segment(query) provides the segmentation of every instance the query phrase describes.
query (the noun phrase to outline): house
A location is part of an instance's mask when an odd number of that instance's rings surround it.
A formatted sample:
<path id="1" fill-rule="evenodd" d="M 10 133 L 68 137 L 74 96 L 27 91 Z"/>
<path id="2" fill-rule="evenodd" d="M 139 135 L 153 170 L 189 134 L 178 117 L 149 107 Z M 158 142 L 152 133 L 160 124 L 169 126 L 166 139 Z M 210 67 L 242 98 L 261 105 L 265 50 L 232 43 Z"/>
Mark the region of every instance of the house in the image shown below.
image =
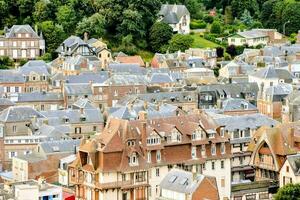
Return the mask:
<path id="1" fill-rule="evenodd" d="M 274 127 L 262 127 L 257 130 L 252 139 L 247 149 L 252 152 L 250 163 L 255 169 L 255 180 L 264 180 L 268 179 L 275 180 L 279 181 L 279 172 L 287 158 L 287 156 L 295 154 L 299 151 L 299 122 L 292 123 L 280 124 Z"/>
<path id="2" fill-rule="evenodd" d="M 44 179 L 40 178 L 42 179 L 36 180 L 30 180 L 21 182 L 17 182 L 7 185 L 9 184 L 1 184 L 0 187 L 0 197 L 1 199 L 10 200 L 14 199 L 15 200 L 40 200 L 42 199 L 63 200 L 63 191 L 62 187 L 52 184 L 47 183 Z"/>
<path id="3" fill-rule="evenodd" d="M 0 37 L 0 56 L 7 56 L 14 60 L 27 59 L 35 59 L 40 56 L 42 56 L 45 52 L 45 41 L 41 31 L 40 35 L 35 31 L 34 31 L 30 25 L 13 25 L 10 29 L 6 28 L 4 29 L 4 33 L 5 34 Z"/>
<path id="4" fill-rule="evenodd" d="M 12 106 L 0 112 L 0 145 L 2 150 L 0 155 L 1 157 L 1 164 L 3 169 L 10 169 L 11 163 L 12 158 L 18 155 L 29 154 L 42 139 L 44 137 L 37 135 L 32 134 L 36 127 L 32 126 L 32 123 L 38 119 L 41 119 L 45 117 L 41 113 L 30 107 L 20 106 Z"/>
<path id="5" fill-rule="evenodd" d="M 90 83 L 65 83 L 62 91 L 64 100 L 65 108 L 71 108 L 74 103 L 78 100 L 82 98 L 84 98 L 92 100 L 92 94 L 93 96 L 92 88 L 92 84 Z"/>
<path id="6" fill-rule="evenodd" d="M 262 94 L 258 96 L 257 103 L 257 105 L 259 112 L 275 119 L 280 119 L 282 116 L 282 107 L 285 101 L 285 99 L 293 90 L 293 88 L 291 84 L 287 84 L 281 83 L 280 84 L 271 86 L 262 91 Z"/>
<path id="7" fill-rule="evenodd" d="M 234 83 L 230 84 L 219 84 L 205 85 L 199 86 L 197 87 L 198 99 L 199 97 L 198 103 L 198 107 L 204 109 L 212 108 L 217 107 L 220 102 L 226 100 L 224 99 L 233 98 L 242 98 L 246 100 L 255 105 L 258 92 L 258 88 L 257 83 Z"/>
<path id="8" fill-rule="evenodd" d="M 11 106 L 14 106 L 15 104 L 15 103 L 6 98 L 0 98 L 0 112 Z"/>
<path id="9" fill-rule="evenodd" d="M 233 116 L 223 115 L 212 113 L 208 114 L 215 120 L 217 124 L 224 127 L 224 131 L 228 134 L 230 138 L 231 150 L 232 154 L 231 163 L 232 183 L 235 184 L 243 183 L 247 180 L 254 181 L 254 170 L 250 164 L 251 153 L 247 149 L 253 135 L 255 134 L 256 130 L 263 126 L 273 127 L 278 124 L 278 122 L 266 116 L 259 113 L 242 115 L 240 116 Z"/>
<path id="10" fill-rule="evenodd" d="M 300 176 L 299 172 L 300 166 L 300 154 L 297 154 L 293 155 L 288 155 L 287 158 L 282 167 L 280 170 L 279 177 L 279 183 L 280 187 L 282 187 L 288 184 L 293 184 L 300 183 Z"/>
<path id="11" fill-rule="evenodd" d="M 62 72 L 64 76 L 74 75 L 78 75 L 83 72 L 97 72 L 101 70 L 101 61 L 94 55 L 82 56 L 84 55 L 79 54 L 78 55 L 70 56 L 65 58 L 62 64 L 62 67 L 58 69 L 55 70 L 55 72 Z"/>
<path id="12" fill-rule="evenodd" d="M 230 162 L 231 153 L 228 137 L 215 123 L 209 116 L 204 113 L 188 115 L 181 115 L 173 117 L 166 117 L 148 120 L 145 112 L 140 112 L 138 120 L 130 121 L 110 118 L 103 132 L 93 139 L 80 146 L 77 158 L 69 167 L 70 183 L 74 184 L 76 194 L 76 198 L 99 199 L 146 199 L 153 200 L 160 196 L 159 185 L 168 171 L 175 167 L 192 172 L 215 177 L 220 199 L 226 198 L 230 198 L 231 179 Z M 92 185 L 87 189 L 83 190 L 88 185 Z"/>
<path id="13" fill-rule="evenodd" d="M 111 62 L 112 62 L 112 54 L 110 49 L 108 49 L 107 44 L 102 41 L 102 39 L 98 39 L 92 38 L 88 40 L 87 43 L 93 47 L 96 54 L 101 63 L 101 69 L 106 69 L 108 64 Z"/>
<path id="14" fill-rule="evenodd" d="M 285 98 L 282 105 L 282 121 L 285 122 L 295 122 L 300 120 L 299 111 L 300 107 L 300 91 L 296 90 L 294 90 L 287 96 Z"/>
<path id="15" fill-rule="evenodd" d="M 249 82 L 256 83 L 257 83 L 260 92 L 271 86 L 275 86 L 281 83 L 292 83 L 294 78 L 292 74 L 287 70 L 286 69 L 274 68 L 273 66 L 269 66 L 255 72 L 255 73 L 249 75 Z"/>
<path id="16" fill-rule="evenodd" d="M 37 60 L 33 60 L 35 61 L 29 61 L 19 68 L 20 73 L 25 79 L 25 88 L 24 92 L 32 92 L 37 91 L 41 92 L 50 90 L 49 89 L 50 67 L 43 61 Z"/>
<path id="17" fill-rule="evenodd" d="M 128 74 L 114 74 L 102 84 L 92 84 L 93 98 L 94 104 L 95 104 L 101 109 L 107 108 L 108 107 L 112 107 L 122 98 L 127 95 L 134 94 L 146 93 L 147 85 L 147 81 L 146 76 L 142 75 Z"/>
<path id="18" fill-rule="evenodd" d="M 222 113 L 228 115 L 240 115 L 257 113 L 258 111 L 257 107 L 246 100 L 241 98 L 228 98 L 223 101 L 220 102 L 221 105 L 219 105 Z"/>
<path id="19" fill-rule="evenodd" d="M 60 44 L 60 45 L 56 50 L 59 56 L 64 58 L 66 57 L 79 55 L 86 56 L 90 56 L 95 55 L 95 53 L 92 46 L 91 46 L 80 38 L 76 36 L 71 36 L 68 38 Z"/>
<path id="20" fill-rule="evenodd" d="M 19 71 L 15 70 L 1 70 L 0 73 L 0 83 L 2 96 L 6 96 L 6 97 L 11 94 L 15 94 L 20 92 L 24 92 L 25 90 L 25 79 Z"/>
<path id="21" fill-rule="evenodd" d="M 170 25 L 173 30 L 174 33 L 185 34 L 189 34 L 190 32 L 190 14 L 188 10 L 185 5 L 167 4 L 163 4 L 158 14 L 159 18 L 158 20 L 165 23 Z"/>
<path id="22" fill-rule="evenodd" d="M 10 100 L 19 106 L 30 106 L 37 110 L 38 111 L 57 110 L 63 108 L 64 108 L 64 104 L 63 97 L 61 93 L 56 93 L 48 92 L 43 91 L 43 92 L 22 93 L 14 94 L 15 95 L 10 95 Z"/>
<path id="23" fill-rule="evenodd" d="M 99 108 L 96 108 L 91 105 L 90 102 L 85 102 L 86 107 L 77 107 L 75 102 L 74 106 L 73 104 L 73 109 L 61 110 L 55 110 L 43 111 L 41 112 L 46 119 L 44 121 L 45 124 L 55 127 L 62 127 L 65 129 L 66 133 L 69 137 L 76 138 L 89 137 L 99 132 L 103 129 L 104 123 L 103 116 Z M 83 101 L 85 100 L 80 100 Z"/>
<path id="24" fill-rule="evenodd" d="M 70 186 L 69 182 L 68 165 L 72 163 L 76 158 L 76 155 L 74 154 L 72 154 L 70 155 L 60 159 L 59 163 L 58 174 L 58 182 L 60 185 L 67 186 L 67 187 Z"/>
<path id="25" fill-rule="evenodd" d="M 178 200 L 176 199 L 189 200 L 203 199 L 212 200 L 219 199 L 218 190 L 216 181 L 215 177 L 206 176 L 201 174 L 195 174 L 181 170 L 173 169 L 167 173 L 161 182 L 159 186 L 161 191 L 161 194 L 158 200 Z"/>
<path id="26" fill-rule="evenodd" d="M 227 37 L 228 46 L 229 45 L 241 46 L 246 45 L 250 46 L 267 45 L 269 42 L 269 37 L 267 33 L 266 32 L 254 29 L 248 31 L 238 32 L 234 34 Z"/>
<path id="27" fill-rule="evenodd" d="M 187 57 L 188 59 L 187 54 L 180 52 L 182 51 L 178 51 L 173 53 L 169 53 L 167 52 L 166 54 L 156 53 L 152 59 L 150 64 L 152 68 L 159 68 L 157 69 L 167 68 L 171 71 L 181 72 L 188 68 Z"/>
<path id="28" fill-rule="evenodd" d="M 214 68 L 216 66 L 217 62 L 217 58 L 216 49 L 206 48 L 208 49 L 194 48 L 190 48 L 186 50 L 185 51 L 185 52 L 188 56 L 196 58 L 201 58 L 206 63 L 206 67 L 210 68 Z"/>
<path id="29" fill-rule="evenodd" d="M 248 75 L 253 73 L 254 71 L 254 66 L 247 63 L 239 59 L 236 59 L 231 61 L 219 70 L 219 77 L 228 79 L 230 83 L 235 82 L 236 82 L 240 79 L 244 79 L 243 83 L 244 82 L 248 82 Z"/>
<path id="30" fill-rule="evenodd" d="M 48 141 L 39 143 L 37 147 L 33 151 L 31 154 L 25 155 L 20 155 L 13 158 L 13 165 L 12 169 L 13 175 L 13 180 L 16 182 L 22 181 L 26 181 L 32 179 L 38 179 L 39 177 L 43 177 L 49 182 L 53 183 L 58 181 L 58 167 L 60 163 L 60 159 L 70 155 L 75 154 L 80 143 L 80 140 L 61 140 L 57 141 Z"/>

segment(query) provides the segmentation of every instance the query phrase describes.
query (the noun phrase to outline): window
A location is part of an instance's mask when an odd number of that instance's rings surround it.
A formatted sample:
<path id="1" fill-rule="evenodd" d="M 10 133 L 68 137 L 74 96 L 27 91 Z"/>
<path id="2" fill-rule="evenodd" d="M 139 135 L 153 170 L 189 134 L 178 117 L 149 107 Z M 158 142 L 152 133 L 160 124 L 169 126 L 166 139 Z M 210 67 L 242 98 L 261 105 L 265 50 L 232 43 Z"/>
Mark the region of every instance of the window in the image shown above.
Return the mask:
<path id="1" fill-rule="evenodd" d="M 122 181 L 126 181 L 126 174 L 122 174 Z"/>
<path id="2" fill-rule="evenodd" d="M 81 132 L 81 127 L 76 127 L 75 130 L 75 134 L 80 134 Z"/>
<path id="3" fill-rule="evenodd" d="M 97 131 L 97 126 L 93 126 L 93 131 Z"/>
<path id="4" fill-rule="evenodd" d="M 14 133 L 17 132 L 17 128 L 14 124 L 13 128 L 12 128 Z"/>
<path id="5" fill-rule="evenodd" d="M 224 169 L 224 162 L 225 161 L 221 160 L 221 169 Z"/>
<path id="6" fill-rule="evenodd" d="M 195 159 L 197 157 L 196 152 L 196 147 L 192 147 L 191 151 L 191 155 L 192 159 Z"/>
<path id="7" fill-rule="evenodd" d="M 286 172 L 289 172 L 289 166 L 286 166 Z"/>
<path id="8" fill-rule="evenodd" d="M 225 178 L 222 178 L 221 181 L 221 187 L 225 187 Z"/>
<path id="9" fill-rule="evenodd" d="M 16 152 L 12 151 L 14 152 L 9 152 L 9 158 L 12 159 L 12 158 L 17 156 L 17 152 Z"/>
<path id="10" fill-rule="evenodd" d="M 160 169 L 158 168 L 156 168 L 156 177 L 159 177 L 160 175 Z"/>
<path id="11" fill-rule="evenodd" d="M 28 155 L 32 153 L 32 151 L 30 150 L 26 150 L 25 152 L 24 150 L 24 155 Z"/>
<path id="12" fill-rule="evenodd" d="M 2 41 L 0 41 L 0 47 L 4 46 L 4 42 Z"/>
<path id="13" fill-rule="evenodd" d="M 160 162 L 161 160 L 161 154 L 160 150 L 157 150 L 156 154 L 156 158 L 157 162 Z"/>
<path id="14" fill-rule="evenodd" d="M 19 87 L 15 87 L 15 92 L 18 93 L 19 91 Z"/>
<path id="15" fill-rule="evenodd" d="M 205 154 L 206 150 L 205 145 L 202 145 L 201 148 L 201 156 L 204 157 L 205 157 L 206 153 Z"/>
<path id="16" fill-rule="evenodd" d="M 43 103 L 41 106 L 41 111 L 45 111 L 43 110 L 45 109 Z"/>
<path id="17" fill-rule="evenodd" d="M 146 173 L 144 172 L 137 172 L 135 175 L 136 182 L 144 182 L 146 179 Z"/>
<path id="18" fill-rule="evenodd" d="M 220 130 L 220 136 L 223 137 L 224 137 L 225 133 L 225 130 L 223 126 Z"/>
<path id="19" fill-rule="evenodd" d="M 34 41 L 31 41 L 31 47 L 34 47 Z"/>
<path id="20" fill-rule="evenodd" d="M 118 96 L 118 91 L 116 89 L 114 92 L 114 96 Z"/>
<path id="21" fill-rule="evenodd" d="M 239 161 L 240 165 L 243 165 L 243 157 L 239 157 Z"/>
<path id="22" fill-rule="evenodd" d="M 213 161 L 211 162 L 212 166 L 212 170 L 215 170 L 215 162 Z"/>
<path id="23" fill-rule="evenodd" d="M 216 155 L 216 145 L 214 144 L 212 144 L 211 149 L 211 153 L 212 155 Z"/>
<path id="24" fill-rule="evenodd" d="M 13 44 L 14 48 L 15 47 L 17 46 L 17 42 L 14 41 Z"/>
<path id="25" fill-rule="evenodd" d="M 138 161 L 136 153 L 133 153 L 129 158 L 129 164 L 132 165 L 137 165 L 138 163 Z"/>
<path id="26" fill-rule="evenodd" d="M 150 163 L 151 163 L 151 151 L 147 152 L 147 162 Z"/>
<path id="27" fill-rule="evenodd" d="M 224 154 L 225 152 L 225 143 L 221 143 L 221 154 Z"/>
<path id="28" fill-rule="evenodd" d="M 4 127 L 0 126 L 0 137 L 2 138 L 4 134 Z"/>

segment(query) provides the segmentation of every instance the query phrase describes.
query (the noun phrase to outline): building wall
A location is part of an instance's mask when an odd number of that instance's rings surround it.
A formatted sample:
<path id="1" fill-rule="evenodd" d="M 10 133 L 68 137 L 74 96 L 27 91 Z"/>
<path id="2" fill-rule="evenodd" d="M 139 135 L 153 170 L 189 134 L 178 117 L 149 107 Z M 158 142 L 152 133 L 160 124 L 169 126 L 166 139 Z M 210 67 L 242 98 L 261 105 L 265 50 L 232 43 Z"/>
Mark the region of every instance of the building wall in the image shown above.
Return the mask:
<path id="1" fill-rule="evenodd" d="M 282 167 L 279 174 L 279 186 L 282 187 L 287 184 L 290 183 L 297 184 L 295 183 L 300 183 L 300 176 L 296 176 L 294 173 L 292 168 L 287 159 L 286 161 Z"/>

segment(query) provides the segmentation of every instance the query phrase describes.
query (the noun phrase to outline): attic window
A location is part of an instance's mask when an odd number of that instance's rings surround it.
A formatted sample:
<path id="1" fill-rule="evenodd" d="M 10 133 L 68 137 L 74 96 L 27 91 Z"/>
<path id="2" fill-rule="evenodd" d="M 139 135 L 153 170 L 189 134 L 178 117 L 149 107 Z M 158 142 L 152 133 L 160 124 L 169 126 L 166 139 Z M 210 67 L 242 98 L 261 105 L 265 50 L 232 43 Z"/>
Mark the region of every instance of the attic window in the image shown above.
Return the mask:
<path id="1" fill-rule="evenodd" d="M 57 146 L 53 146 L 52 148 L 53 152 L 59 152 L 59 147 Z"/>
<path id="2" fill-rule="evenodd" d="M 128 158 L 129 164 L 130 165 L 138 165 L 138 161 L 136 153 L 134 153 Z"/>
<path id="3" fill-rule="evenodd" d="M 174 183 L 177 178 L 178 177 L 174 175 L 172 176 L 171 177 L 168 182 L 170 183 Z"/>
<path id="4" fill-rule="evenodd" d="M 129 140 L 128 142 L 127 140 L 127 145 L 130 146 L 134 146 L 135 145 L 135 141 L 131 140 Z"/>
<path id="5" fill-rule="evenodd" d="M 82 121 L 86 121 L 86 117 L 85 116 L 81 116 L 80 119 Z"/>
<path id="6" fill-rule="evenodd" d="M 180 181 L 180 185 L 188 185 L 188 178 L 184 178 Z"/>

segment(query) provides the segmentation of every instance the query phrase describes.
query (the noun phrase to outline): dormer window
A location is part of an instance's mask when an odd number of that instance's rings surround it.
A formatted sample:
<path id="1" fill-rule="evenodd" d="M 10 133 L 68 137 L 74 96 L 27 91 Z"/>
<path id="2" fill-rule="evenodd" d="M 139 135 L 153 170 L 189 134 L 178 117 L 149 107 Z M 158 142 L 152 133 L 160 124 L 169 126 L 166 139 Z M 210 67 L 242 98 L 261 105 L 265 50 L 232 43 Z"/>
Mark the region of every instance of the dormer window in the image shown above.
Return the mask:
<path id="1" fill-rule="evenodd" d="M 86 121 L 86 117 L 85 116 L 81 116 L 80 119 L 82 122 Z"/>
<path id="2" fill-rule="evenodd" d="M 248 108 L 248 103 L 243 102 L 241 105 L 242 109 L 247 110 Z"/>
<path id="3" fill-rule="evenodd" d="M 134 153 L 128 158 L 129 160 L 129 165 L 138 165 L 138 161 L 136 153 Z"/>
<path id="4" fill-rule="evenodd" d="M 135 145 L 135 141 L 133 140 L 129 140 L 128 142 L 127 140 L 127 145 L 130 146 L 134 146 Z"/>
<path id="5" fill-rule="evenodd" d="M 220 130 L 220 136 L 223 137 L 224 137 L 225 133 L 225 128 L 223 126 Z"/>
<path id="6" fill-rule="evenodd" d="M 162 143 L 161 142 L 161 141 L 160 137 L 155 137 L 151 136 L 147 138 L 147 145 L 154 145 Z"/>

